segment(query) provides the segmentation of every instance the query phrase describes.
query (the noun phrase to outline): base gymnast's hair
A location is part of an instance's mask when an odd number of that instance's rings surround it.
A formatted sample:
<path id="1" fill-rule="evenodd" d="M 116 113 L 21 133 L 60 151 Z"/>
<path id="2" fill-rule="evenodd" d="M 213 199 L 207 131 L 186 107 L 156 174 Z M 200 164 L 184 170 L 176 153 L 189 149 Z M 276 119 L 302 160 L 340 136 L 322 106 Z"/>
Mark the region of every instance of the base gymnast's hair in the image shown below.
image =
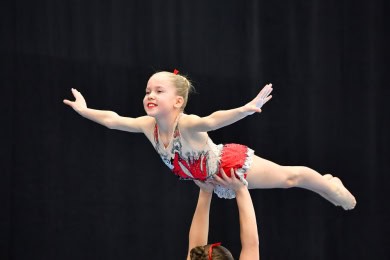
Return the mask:
<path id="1" fill-rule="evenodd" d="M 190 252 L 190 259 L 193 260 L 234 260 L 234 259 L 230 251 L 224 247 L 220 245 L 222 243 L 217 243 L 213 244 L 209 244 L 204 246 L 200 246 L 192 248 Z"/>

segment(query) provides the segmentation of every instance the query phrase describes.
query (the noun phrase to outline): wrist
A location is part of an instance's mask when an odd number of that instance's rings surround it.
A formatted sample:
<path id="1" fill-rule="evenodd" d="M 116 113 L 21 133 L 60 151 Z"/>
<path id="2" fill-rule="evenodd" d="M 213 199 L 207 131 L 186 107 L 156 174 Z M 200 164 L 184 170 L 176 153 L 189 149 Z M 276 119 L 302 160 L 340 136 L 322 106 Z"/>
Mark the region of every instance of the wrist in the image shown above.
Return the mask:
<path id="1" fill-rule="evenodd" d="M 250 110 L 249 109 L 247 105 L 243 105 L 245 106 L 241 106 L 239 109 L 239 112 L 242 117 L 245 117 L 254 113 Z"/>
<path id="2" fill-rule="evenodd" d="M 88 108 L 86 107 L 82 108 L 80 108 L 76 109 L 76 112 L 82 116 L 85 117 L 86 112 Z"/>
<path id="3" fill-rule="evenodd" d="M 202 193 L 206 196 L 208 196 L 212 195 L 213 191 L 213 190 L 200 189 L 200 193 Z"/>
<path id="4" fill-rule="evenodd" d="M 240 106 L 242 107 L 238 107 L 238 110 L 239 114 L 245 115 L 246 113 L 245 114 L 246 111 L 245 106 Z"/>
<path id="5" fill-rule="evenodd" d="M 235 189 L 235 192 L 237 196 L 241 196 L 239 195 L 246 193 L 248 189 L 245 185 L 243 185 Z"/>

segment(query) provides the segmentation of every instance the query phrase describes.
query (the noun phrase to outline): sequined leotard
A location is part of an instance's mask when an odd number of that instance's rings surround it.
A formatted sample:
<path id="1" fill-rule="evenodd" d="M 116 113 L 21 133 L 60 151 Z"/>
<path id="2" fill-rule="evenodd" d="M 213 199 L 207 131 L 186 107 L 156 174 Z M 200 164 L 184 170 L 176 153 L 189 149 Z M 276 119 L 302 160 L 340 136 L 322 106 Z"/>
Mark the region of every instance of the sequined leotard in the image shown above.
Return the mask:
<path id="1" fill-rule="evenodd" d="M 159 154 L 162 160 L 172 171 L 176 175 L 182 180 L 190 180 L 195 179 L 203 181 L 211 177 L 215 174 L 219 174 L 221 166 L 227 174 L 230 175 L 230 168 L 234 168 L 237 176 L 241 181 L 247 185 L 246 176 L 246 171 L 250 166 L 253 154 L 253 150 L 243 145 L 236 144 L 218 145 L 214 144 L 212 140 L 208 137 L 206 144 L 199 150 L 187 149 L 191 147 L 181 136 L 179 129 L 179 115 L 174 129 L 173 138 L 169 146 L 165 148 L 163 144 L 160 143 L 159 132 L 157 123 L 155 123 L 153 132 L 154 146 L 156 150 Z M 232 190 L 221 186 L 217 186 L 213 191 L 221 198 L 234 198 L 236 193 Z"/>

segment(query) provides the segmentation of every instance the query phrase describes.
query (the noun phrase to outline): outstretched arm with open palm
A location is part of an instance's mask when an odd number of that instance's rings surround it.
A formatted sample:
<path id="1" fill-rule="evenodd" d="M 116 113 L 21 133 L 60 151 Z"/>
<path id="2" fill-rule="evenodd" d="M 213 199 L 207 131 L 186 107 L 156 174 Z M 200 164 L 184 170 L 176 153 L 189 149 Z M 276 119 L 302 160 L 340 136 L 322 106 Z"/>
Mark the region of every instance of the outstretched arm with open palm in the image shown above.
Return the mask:
<path id="1" fill-rule="evenodd" d="M 65 99 L 64 98 L 63 103 L 73 108 L 77 113 L 86 118 L 109 128 L 114 129 L 131 132 L 142 132 L 146 124 L 151 123 L 152 119 L 145 116 L 135 118 L 119 116 L 116 112 L 105 110 L 100 110 L 88 108 L 86 101 L 82 94 L 77 90 L 72 88 L 71 90 L 75 100 L 73 101 Z"/>
<path id="2" fill-rule="evenodd" d="M 271 92 L 273 91 L 272 84 L 266 84 L 259 93 L 254 99 L 243 106 L 237 108 L 226 110 L 220 110 L 213 113 L 208 116 L 201 117 L 194 115 L 190 115 L 182 119 L 181 126 L 186 128 L 190 131 L 199 132 L 206 132 L 218 129 L 234 123 L 246 117 L 246 116 L 262 112 L 261 108 L 272 98 Z"/>

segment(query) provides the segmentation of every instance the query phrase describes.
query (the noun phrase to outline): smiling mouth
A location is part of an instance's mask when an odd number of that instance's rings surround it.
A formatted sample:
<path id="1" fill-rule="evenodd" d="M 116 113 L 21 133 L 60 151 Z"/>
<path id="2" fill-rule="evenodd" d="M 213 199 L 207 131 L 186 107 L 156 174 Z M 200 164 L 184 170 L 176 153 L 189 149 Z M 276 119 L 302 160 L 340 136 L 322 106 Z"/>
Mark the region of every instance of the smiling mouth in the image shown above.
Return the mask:
<path id="1" fill-rule="evenodd" d="M 157 107 L 157 105 L 152 103 L 148 103 L 147 106 L 147 108 L 152 108 Z"/>

